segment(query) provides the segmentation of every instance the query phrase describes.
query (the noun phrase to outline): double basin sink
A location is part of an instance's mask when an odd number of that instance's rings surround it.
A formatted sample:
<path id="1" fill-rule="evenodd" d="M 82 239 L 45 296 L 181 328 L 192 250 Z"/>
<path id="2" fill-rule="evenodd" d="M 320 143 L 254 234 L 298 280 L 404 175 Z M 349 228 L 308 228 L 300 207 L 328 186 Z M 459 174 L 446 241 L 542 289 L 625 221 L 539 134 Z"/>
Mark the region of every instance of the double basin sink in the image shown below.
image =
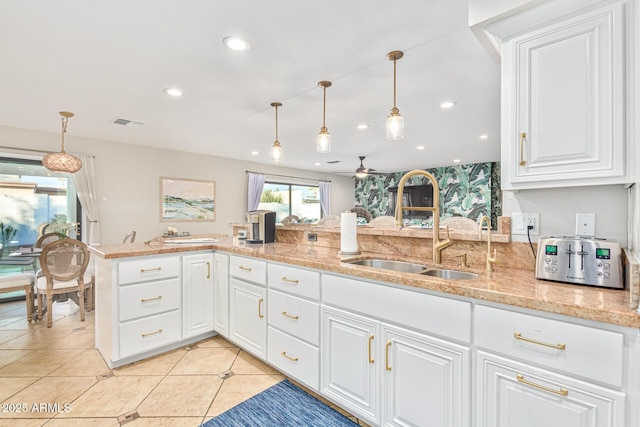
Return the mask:
<path id="1" fill-rule="evenodd" d="M 350 264 L 395 271 L 401 272 L 412 273 L 452 280 L 467 280 L 477 278 L 479 275 L 475 273 L 464 271 L 449 269 L 428 267 L 430 266 L 415 263 L 383 259 L 371 258 L 369 259 L 363 259 L 345 260 L 341 262 Z"/>

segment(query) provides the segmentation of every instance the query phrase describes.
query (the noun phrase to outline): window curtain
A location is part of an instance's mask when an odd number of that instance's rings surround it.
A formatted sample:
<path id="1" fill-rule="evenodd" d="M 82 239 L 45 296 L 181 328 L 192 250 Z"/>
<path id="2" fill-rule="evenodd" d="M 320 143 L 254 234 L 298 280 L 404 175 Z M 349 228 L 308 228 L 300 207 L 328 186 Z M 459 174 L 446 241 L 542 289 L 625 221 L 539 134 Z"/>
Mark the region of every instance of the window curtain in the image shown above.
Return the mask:
<path id="1" fill-rule="evenodd" d="M 83 226 L 82 241 L 89 245 L 100 244 L 99 221 L 99 214 L 98 201 L 96 192 L 94 160 L 93 156 L 82 154 L 78 155 L 82 162 L 82 168 L 77 172 L 72 175 L 77 194 L 82 207 L 83 213 L 89 225 L 84 227 Z"/>
<path id="2" fill-rule="evenodd" d="M 247 210 L 250 211 L 257 210 L 259 204 L 263 189 L 265 181 L 265 176 L 261 174 L 249 173 L 248 176 L 248 197 Z"/>
<path id="3" fill-rule="evenodd" d="M 332 183 L 325 181 L 319 181 L 320 202 L 322 211 L 324 217 L 331 215 L 331 206 L 330 201 L 331 197 L 330 184 Z"/>

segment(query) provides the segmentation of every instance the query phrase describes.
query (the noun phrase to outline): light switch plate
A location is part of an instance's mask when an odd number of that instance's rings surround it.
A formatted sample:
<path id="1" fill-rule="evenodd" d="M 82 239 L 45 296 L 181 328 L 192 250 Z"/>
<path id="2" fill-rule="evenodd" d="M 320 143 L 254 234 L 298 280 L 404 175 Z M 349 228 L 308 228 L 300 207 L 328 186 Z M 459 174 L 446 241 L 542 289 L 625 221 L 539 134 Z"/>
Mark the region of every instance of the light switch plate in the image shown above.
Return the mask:
<path id="1" fill-rule="evenodd" d="M 540 219 L 540 213 L 512 213 L 512 235 L 525 235 L 529 234 L 531 236 L 539 235 L 540 231 L 540 227 L 539 223 Z M 533 228 L 529 230 L 526 229 L 530 224 Z"/>
<path id="2" fill-rule="evenodd" d="M 584 236 L 595 237 L 595 213 L 576 213 L 576 236 Z"/>

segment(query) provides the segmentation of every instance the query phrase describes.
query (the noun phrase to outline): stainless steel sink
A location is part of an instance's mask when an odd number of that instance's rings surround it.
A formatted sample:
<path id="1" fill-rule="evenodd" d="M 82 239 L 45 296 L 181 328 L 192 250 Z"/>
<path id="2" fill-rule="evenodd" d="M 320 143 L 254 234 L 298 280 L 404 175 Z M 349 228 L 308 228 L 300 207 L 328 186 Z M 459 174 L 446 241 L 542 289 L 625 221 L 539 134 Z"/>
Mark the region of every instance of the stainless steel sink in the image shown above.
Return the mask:
<path id="1" fill-rule="evenodd" d="M 454 280 L 467 280 L 477 278 L 479 275 L 475 273 L 463 271 L 454 270 L 446 269 L 430 269 L 426 271 L 420 272 L 420 274 L 424 275 L 437 277 L 445 279 Z"/>
<path id="2" fill-rule="evenodd" d="M 380 259 L 361 259 L 357 260 L 347 260 L 342 262 L 350 264 L 397 271 L 412 273 L 419 273 L 428 268 L 427 266 L 419 264 L 399 261 Z"/>

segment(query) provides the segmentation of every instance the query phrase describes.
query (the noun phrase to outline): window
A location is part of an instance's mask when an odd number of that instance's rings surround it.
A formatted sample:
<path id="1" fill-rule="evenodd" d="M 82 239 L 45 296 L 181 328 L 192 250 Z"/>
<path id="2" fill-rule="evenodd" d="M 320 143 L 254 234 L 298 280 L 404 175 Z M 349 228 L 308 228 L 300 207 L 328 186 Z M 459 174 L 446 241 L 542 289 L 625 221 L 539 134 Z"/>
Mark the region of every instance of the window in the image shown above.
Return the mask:
<path id="1" fill-rule="evenodd" d="M 283 218 L 290 215 L 295 215 L 307 222 L 315 222 L 321 218 L 321 211 L 319 191 L 319 186 L 300 185 L 284 183 L 269 182 L 265 182 L 261 198 L 258 209 L 263 210 L 270 210 L 276 212 L 276 222 L 280 223 Z"/>
<path id="2" fill-rule="evenodd" d="M 78 238 L 77 228 L 80 209 L 73 181 L 70 175 L 52 172 L 43 167 L 39 160 L 5 158 L 0 156 L 0 220 L 5 228 L 10 225 L 16 232 L 9 241 L 4 242 L 5 246 L 2 250 L 2 258 L 6 258 L 14 248 L 32 246 L 40 235 L 49 232 L 63 232 L 74 238 Z M 0 264 L 0 273 L 5 272 L 5 266 Z"/>

